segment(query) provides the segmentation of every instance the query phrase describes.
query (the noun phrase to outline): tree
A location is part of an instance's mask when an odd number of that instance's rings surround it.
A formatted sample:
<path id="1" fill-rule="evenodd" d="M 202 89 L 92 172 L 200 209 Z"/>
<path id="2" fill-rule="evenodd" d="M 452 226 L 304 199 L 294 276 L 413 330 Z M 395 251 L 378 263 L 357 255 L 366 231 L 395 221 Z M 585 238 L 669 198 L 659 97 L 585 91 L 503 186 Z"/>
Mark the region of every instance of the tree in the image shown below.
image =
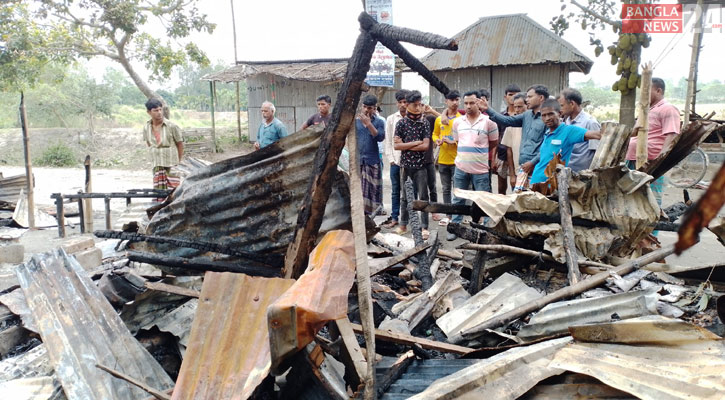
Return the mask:
<path id="1" fill-rule="evenodd" d="M 134 62 L 142 62 L 151 73 L 150 79 L 164 80 L 169 78 L 174 67 L 181 65 L 188 61 L 202 65 L 209 64 L 206 56 L 193 42 L 179 43 L 193 32 L 213 32 L 215 24 L 208 22 L 206 14 L 200 14 L 196 6 L 198 0 L 42 0 L 34 13 L 35 18 L 32 23 L 36 26 L 43 24 L 52 26 L 55 32 L 60 32 L 45 47 L 54 51 L 62 51 L 75 57 L 89 57 L 102 56 L 119 63 L 139 90 L 148 98 L 161 98 L 139 74 L 134 66 Z M 163 27 L 165 34 L 163 38 L 148 32 L 152 21 L 157 26 Z"/>
<path id="2" fill-rule="evenodd" d="M 22 91 L 34 85 L 41 73 L 44 66 L 51 61 L 66 62 L 67 58 L 64 54 L 47 50 L 48 43 L 57 37 L 57 32 L 43 25 L 31 24 L 32 16 L 26 3 L 19 0 L 3 0 L 0 4 L 0 92 L 15 92 Z"/>
<path id="3" fill-rule="evenodd" d="M 568 5 L 564 3 L 561 8 L 562 14 L 552 19 L 551 26 L 555 33 L 561 36 L 570 26 L 569 20 L 572 20 L 579 24 L 584 31 L 590 28 L 595 31 L 600 31 L 610 27 L 614 32 L 619 34 L 617 41 L 607 48 L 610 56 L 612 65 L 617 65 L 617 79 L 612 86 L 612 90 L 621 93 L 619 123 L 634 126 L 634 114 L 636 99 L 636 88 L 641 85 L 641 79 L 638 70 L 641 59 L 641 49 L 649 46 L 650 36 L 644 33 L 626 33 L 622 31 L 622 21 L 613 17 L 617 11 L 617 6 L 621 2 L 602 0 L 588 0 L 586 5 L 580 3 L 576 0 L 569 0 L 569 3 L 576 7 L 577 11 L 563 15 Z M 604 52 L 604 46 L 594 31 L 589 31 L 590 42 L 595 48 L 595 53 L 597 57 Z M 620 4 L 642 4 L 654 2 L 653 0 L 623 0 Z M 563 4 L 565 0 L 560 0 Z"/>

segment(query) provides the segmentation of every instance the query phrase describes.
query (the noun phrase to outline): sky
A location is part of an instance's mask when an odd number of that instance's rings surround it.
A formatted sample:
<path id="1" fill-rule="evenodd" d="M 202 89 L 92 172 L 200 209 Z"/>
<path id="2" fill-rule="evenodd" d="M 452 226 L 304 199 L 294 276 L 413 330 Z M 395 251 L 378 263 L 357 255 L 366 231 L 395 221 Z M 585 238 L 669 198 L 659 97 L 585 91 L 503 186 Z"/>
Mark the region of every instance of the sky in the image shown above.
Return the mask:
<path id="1" fill-rule="evenodd" d="M 350 56 L 359 30 L 357 16 L 363 10 L 361 0 L 321 0 L 303 1 L 295 0 L 249 1 L 233 0 L 235 10 L 238 60 L 252 61 L 321 58 L 345 58 Z M 452 3 L 435 0 L 393 0 L 393 21 L 395 25 L 434 33 L 451 37 L 484 16 L 524 13 L 549 30 L 549 21 L 560 13 L 561 0 L 537 0 L 461 2 L 459 8 L 451 7 Z M 654 76 L 676 81 L 688 75 L 693 34 L 687 27 L 679 34 L 655 33 L 649 48 L 643 50 L 642 61 L 656 61 Z M 192 38 L 212 61 L 221 61 L 231 66 L 235 61 L 234 54 L 231 5 L 230 0 L 202 0 L 198 7 L 217 27 L 213 34 L 195 34 Z M 570 73 L 571 85 L 592 79 L 599 84 L 608 86 L 615 78 L 615 67 L 610 64 L 606 47 L 617 38 L 611 29 L 596 32 L 606 48 L 600 57 L 594 56 L 594 47 L 589 44 L 589 36 L 577 23 L 571 23 L 570 29 L 562 37 L 595 62 L 590 74 Z M 722 78 L 720 63 L 716 53 L 725 37 L 721 27 L 703 35 L 703 49 L 700 56 L 698 82 L 707 82 Z M 412 45 L 405 45 L 416 57 L 423 57 L 430 50 Z M 725 10 L 720 9 L 711 14 L 709 23 L 721 23 Z M 403 84 L 418 85 L 410 78 L 404 78 Z M 661 0 L 660 4 L 677 3 L 672 0 Z"/>

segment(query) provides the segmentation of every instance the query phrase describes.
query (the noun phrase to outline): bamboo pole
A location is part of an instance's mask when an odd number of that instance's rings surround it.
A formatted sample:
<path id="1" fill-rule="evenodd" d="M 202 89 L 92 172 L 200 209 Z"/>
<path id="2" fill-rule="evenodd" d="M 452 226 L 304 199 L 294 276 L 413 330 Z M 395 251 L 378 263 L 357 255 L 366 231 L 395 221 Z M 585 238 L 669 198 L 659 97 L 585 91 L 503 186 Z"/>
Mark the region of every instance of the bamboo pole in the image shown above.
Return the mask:
<path id="1" fill-rule="evenodd" d="M 216 97 L 215 82 L 210 80 L 210 85 L 211 107 L 211 119 L 212 129 L 211 134 L 212 132 L 213 151 L 215 152 L 217 151 L 216 144 L 215 115 L 215 103 Z"/>
<path id="2" fill-rule="evenodd" d="M 92 199 L 88 198 L 83 200 L 83 210 L 84 226 L 85 232 L 93 232 L 93 218 Z M 85 193 L 92 193 L 91 168 L 91 160 L 90 155 L 87 155 L 84 160 L 85 176 L 85 185 L 84 189 Z"/>
<path id="3" fill-rule="evenodd" d="M 703 2 L 702 0 L 698 0 L 695 10 L 695 29 L 693 38 L 692 51 L 688 77 L 688 83 L 685 101 L 684 112 L 684 120 L 682 130 L 684 130 L 689 123 L 689 119 L 691 112 L 694 112 L 694 105 L 696 89 L 696 84 L 698 65 L 698 61 L 702 39 Z"/>
<path id="4" fill-rule="evenodd" d="M 25 105 L 24 93 L 21 90 L 21 96 L 19 109 L 20 113 L 21 127 L 23 138 L 23 146 L 25 162 L 27 185 L 26 189 L 28 213 L 28 224 L 30 229 L 35 229 L 35 215 L 34 192 L 34 182 L 32 170 L 32 164 L 30 154 L 29 131 L 28 127 L 27 116 Z"/>
<path id="5" fill-rule="evenodd" d="M 498 244 L 477 244 L 469 243 L 459 247 L 463 249 L 483 251 L 503 252 L 517 254 L 534 257 L 540 257 L 544 260 L 551 261 L 559 263 L 553 256 L 540 252 L 508 245 Z M 614 266 L 589 260 L 578 260 L 578 264 L 582 266 L 587 266 L 600 268 L 608 270 L 616 268 Z"/>
<path id="6" fill-rule="evenodd" d="M 641 84 L 640 99 L 637 105 L 639 130 L 637 134 L 636 157 L 636 168 L 638 169 L 645 165 L 648 159 L 647 142 L 649 129 L 648 120 L 648 116 L 650 105 L 650 92 L 652 75 L 653 71 L 651 62 L 647 62 L 643 67 L 641 78 Z"/>
<path id="7" fill-rule="evenodd" d="M 347 136 L 347 143 L 349 154 L 350 187 L 351 203 L 351 211 L 355 248 L 356 267 L 358 294 L 358 301 L 361 319 L 366 346 L 367 373 L 364 378 L 365 388 L 364 396 L 365 400 L 376 398 L 375 391 L 375 329 L 373 313 L 372 295 L 369 266 L 367 262 L 367 250 L 365 220 L 362 191 L 361 176 L 355 124 L 353 122 Z"/>
<path id="8" fill-rule="evenodd" d="M 603 284 L 613 273 L 622 276 L 630 273 L 636 269 L 653 262 L 663 259 L 675 251 L 674 243 L 659 249 L 628 262 L 609 271 L 605 271 L 592 276 L 574 285 L 565 287 L 536 300 L 518 307 L 513 310 L 488 320 L 474 327 L 464 331 L 448 339 L 450 343 L 459 343 L 476 338 L 484 333 L 489 329 L 493 329 L 523 316 L 529 313 L 539 310 L 549 304 L 578 294 Z"/>

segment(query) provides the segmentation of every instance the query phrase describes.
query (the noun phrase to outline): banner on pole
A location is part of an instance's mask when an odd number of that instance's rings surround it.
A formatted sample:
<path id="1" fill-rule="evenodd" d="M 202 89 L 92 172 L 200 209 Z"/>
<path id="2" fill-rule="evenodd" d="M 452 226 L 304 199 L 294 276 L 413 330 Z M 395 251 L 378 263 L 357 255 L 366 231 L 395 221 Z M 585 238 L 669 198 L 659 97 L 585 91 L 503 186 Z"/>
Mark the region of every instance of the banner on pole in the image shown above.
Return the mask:
<path id="1" fill-rule="evenodd" d="M 378 42 L 371 60 L 370 70 L 367 75 L 366 81 L 370 86 L 389 87 L 394 87 L 395 59 L 394 53 Z M 365 0 L 365 11 L 375 19 L 379 23 L 393 24 L 392 11 L 392 0 Z"/>

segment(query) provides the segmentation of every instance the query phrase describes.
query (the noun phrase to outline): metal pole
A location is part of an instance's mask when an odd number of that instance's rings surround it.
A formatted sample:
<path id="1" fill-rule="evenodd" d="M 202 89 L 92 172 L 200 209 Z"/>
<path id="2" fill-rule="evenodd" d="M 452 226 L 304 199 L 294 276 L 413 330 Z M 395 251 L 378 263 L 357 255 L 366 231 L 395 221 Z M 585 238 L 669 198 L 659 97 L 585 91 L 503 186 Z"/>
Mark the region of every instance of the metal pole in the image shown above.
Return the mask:
<path id="1" fill-rule="evenodd" d="M 35 229 L 35 216 L 34 193 L 34 183 L 30 153 L 29 135 L 26 110 L 25 105 L 24 94 L 21 90 L 21 96 L 19 109 L 20 115 L 21 128 L 23 137 L 23 148 L 24 152 L 27 186 L 26 191 L 27 195 L 28 219 L 29 229 Z"/>

